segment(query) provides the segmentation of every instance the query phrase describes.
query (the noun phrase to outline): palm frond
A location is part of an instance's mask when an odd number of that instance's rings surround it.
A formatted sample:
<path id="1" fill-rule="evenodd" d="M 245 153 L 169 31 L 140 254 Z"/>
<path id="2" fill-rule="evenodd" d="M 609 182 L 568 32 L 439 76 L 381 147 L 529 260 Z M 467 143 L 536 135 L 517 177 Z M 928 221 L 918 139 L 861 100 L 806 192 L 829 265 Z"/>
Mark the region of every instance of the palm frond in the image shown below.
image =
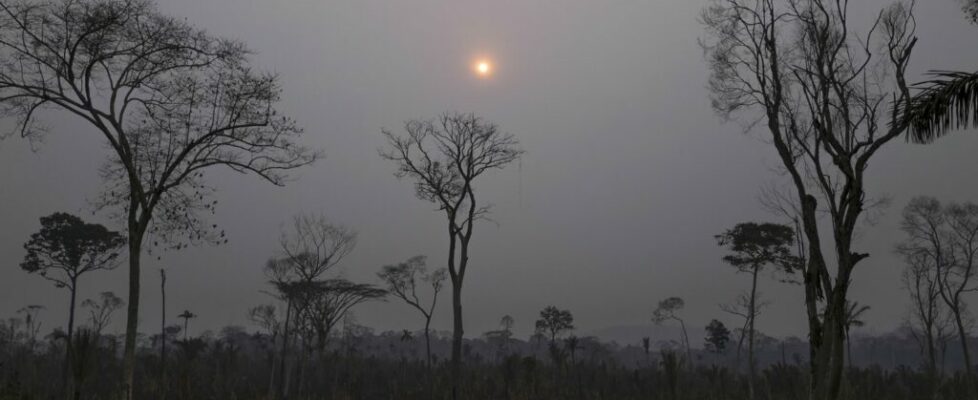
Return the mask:
<path id="1" fill-rule="evenodd" d="M 971 73 L 955 71 L 934 71 L 929 74 L 934 78 L 914 85 L 920 90 L 913 98 L 908 109 L 897 111 L 903 112 L 909 126 L 908 140 L 917 143 L 929 143 L 945 135 L 953 130 L 967 129 L 973 126 L 978 126 L 978 73 Z"/>

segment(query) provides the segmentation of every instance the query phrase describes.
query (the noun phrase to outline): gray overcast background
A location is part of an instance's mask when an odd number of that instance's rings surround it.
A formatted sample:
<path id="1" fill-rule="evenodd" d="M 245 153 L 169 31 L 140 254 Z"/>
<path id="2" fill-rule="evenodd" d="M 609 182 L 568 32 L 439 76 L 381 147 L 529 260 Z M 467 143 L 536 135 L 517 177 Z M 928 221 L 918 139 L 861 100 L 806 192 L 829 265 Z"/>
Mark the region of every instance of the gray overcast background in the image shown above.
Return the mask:
<path id="1" fill-rule="evenodd" d="M 707 72 L 697 40 L 703 33 L 695 18 L 705 1 L 677 0 L 613 1 L 574 0 L 412 1 L 376 0 L 159 0 L 160 9 L 219 35 L 243 40 L 256 52 L 255 65 L 281 74 L 285 92 L 281 110 L 297 118 L 307 131 L 306 143 L 326 150 L 326 159 L 297 173 L 291 185 L 281 188 L 222 170 L 209 173 L 220 203 L 214 221 L 226 228 L 232 243 L 164 254 L 161 262 L 146 256 L 140 329 L 156 331 L 159 319 L 159 267 L 167 268 L 170 320 L 185 308 L 198 314 L 191 333 L 232 324 L 247 325 L 246 309 L 272 300 L 258 291 L 266 288 L 260 267 L 275 253 L 282 226 L 296 212 L 321 212 L 361 233 L 358 247 L 342 265 L 346 278 L 372 282 L 379 267 L 419 254 L 429 255 L 430 266 L 442 266 L 446 249 L 442 217 L 432 205 L 416 199 L 411 184 L 391 176 L 395 166 L 377 157 L 381 127 L 399 130 L 406 119 L 434 116 L 446 110 L 474 111 L 517 135 L 527 153 L 521 164 L 485 177 L 478 195 L 494 205 L 493 222 L 477 226 L 464 295 L 467 336 L 494 329 L 502 314 L 514 315 L 519 336 L 529 335 L 539 310 L 550 303 L 573 311 L 580 335 L 612 327 L 646 327 L 655 302 L 667 296 L 683 296 L 694 345 L 711 317 L 733 323 L 716 305 L 732 300 L 750 281 L 722 263 L 713 235 L 743 220 L 777 220 L 756 202 L 760 187 L 778 180 L 776 156 L 759 131 L 745 135 L 737 124 L 724 124 L 711 112 L 706 86 Z M 88 202 L 101 190 L 97 170 L 107 152 L 95 131 L 65 115 L 49 115 L 50 133 L 35 154 L 26 141 L 14 138 L 0 142 L 0 317 L 7 317 L 26 304 L 46 304 L 44 332 L 63 323 L 67 293 L 19 270 L 23 241 L 39 227 L 38 217 L 62 210 L 93 218 Z M 859 248 L 872 254 L 856 270 L 852 298 L 870 306 L 867 331 L 881 333 L 896 328 L 905 314 L 906 301 L 899 278 L 902 264 L 892 253 L 901 209 L 912 196 L 926 193 L 944 200 L 977 201 L 978 134 L 958 133 L 927 147 L 894 142 L 870 165 L 871 196 L 890 195 L 894 203 L 876 225 L 863 229 Z M 918 1 L 918 45 L 911 69 L 978 69 L 978 27 L 967 24 L 955 0 Z M 759 319 L 759 329 L 771 335 L 803 335 L 802 290 L 766 279 L 760 289 L 775 302 Z M 359 322 L 383 330 L 422 327 L 415 311 L 393 300 L 355 308 Z M 126 297 L 126 266 L 83 277 L 81 299 L 107 289 Z M 469 67 L 478 54 L 495 60 L 493 79 L 475 79 Z M 856 16 L 865 22 L 887 1 L 858 1 Z M 433 325 L 438 329 L 451 329 L 447 293 Z M 119 312 L 113 326 L 121 331 L 125 313 Z"/>

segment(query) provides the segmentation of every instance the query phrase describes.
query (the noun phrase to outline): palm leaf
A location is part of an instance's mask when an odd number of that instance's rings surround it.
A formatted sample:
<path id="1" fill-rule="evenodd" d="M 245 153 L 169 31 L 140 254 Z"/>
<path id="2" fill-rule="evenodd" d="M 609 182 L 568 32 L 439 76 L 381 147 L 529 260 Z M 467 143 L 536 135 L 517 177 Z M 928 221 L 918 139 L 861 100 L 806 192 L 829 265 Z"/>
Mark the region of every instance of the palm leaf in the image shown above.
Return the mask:
<path id="1" fill-rule="evenodd" d="M 945 135 L 953 130 L 967 129 L 973 126 L 978 126 L 978 73 L 972 73 L 953 71 L 935 71 L 928 74 L 935 78 L 917 84 L 916 87 L 921 90 L 911 100 L 909 109 L 903 110 L 909 126 L 908 139 L 916 143 L 929 143 Z"/>

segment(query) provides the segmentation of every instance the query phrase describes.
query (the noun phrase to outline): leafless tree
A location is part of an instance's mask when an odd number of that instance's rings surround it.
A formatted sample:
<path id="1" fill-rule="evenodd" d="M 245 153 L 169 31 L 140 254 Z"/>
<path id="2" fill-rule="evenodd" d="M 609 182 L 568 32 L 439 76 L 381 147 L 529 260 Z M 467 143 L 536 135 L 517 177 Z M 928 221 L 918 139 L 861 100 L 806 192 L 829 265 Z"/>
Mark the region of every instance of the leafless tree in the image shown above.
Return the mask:
<path id="1" fill-rule="evenodd" d="M 117 211 L 126 224 L 129 248 L 130 279 L 123 383 L 131 398 L 139 304 L 140 261 L 145 240 L 151 235 L 176 248 L 203 241 L 222 241 L 224 235 L 202 220 L 201 212 L 211 212 L 215 204 L 207 195 L 212 191 L 204 182 L 204 172 L 214 166 L 224 166 L 238 172 L 251 172 L 276 185 L 284 184 L 287 171 L 311 163 L 319 156 L 295 142 L 302 132 L 292 120 L 278 115 L 274 107 L 280 96 L 279 80 L 273 75 L 256 72 L 249 64 L 249 51 L 240 43 L 211 36 L 179 19 L 160 14 L 150 0 L 109 0 L 43 1 L 11 0 L 0 4 L 0 117 L 14 119 L 18 135 L 34 138 L 45 130 L 36 121 L 45 109 L 64 111 L 97 130 L 113 153 L 101 172 L 109 185 L 98 205 Z"/>
<path id="2" fill-rule="evenodd" d="M 99 302 L 92 299 L 88 299 L 82 302 L 82 307 L 89 309 L 89 319 L 92 329 L 96 336 L 100 336 L 106 327 L 110 323 L 111 318 L 115 311 L 122 307 L 126 303 L 122 299 L 118 297 L 112 292 L 108 291 L 100 293 Z"/>
<path id="3" fill-rule="evenodd" d="M 898 250 L 904 257 L 906 265 L 902 277 L 904 285 L 909 293 L 911 301 L 908 323 L 911 332 L 920 345 L 926 361 L 926 371 L 931 378 L 934 387 L 939 378 L 937 363 L 937 343 L 943 335 L 943 321 L 950 322 L 947 318 L 945 309 L 941 302 L 935 271 L 930 258 L 911 249 L 906 249 L 901 246 Z"/>
<path id="4" fill-rule="evenodd" d="M 752 304 L 751 294 L 748 290 L 738 295 L 733 303 L 723 304 L 719 306 L 722 311 L 740 318 L 744 321 L 742 327 L 735 330 L 738 335 L 738 340 L 734 363 L 736 369 L 740 370 L 740 362 L 744 344 L 747 340 L 749 336 L 751 322 L 755 321 L 765 308 L 771 304 L 768 300 L 764 299 L 760 293 L 755 293 Z"/>
<path id="5" fill-rule="evenodd" d="M 796 191 L 807 248 L 804 282 L 811 355 L 811 399 L 836 399 L 840 393 L 844 360 L 844 318 L 847 293 L 855 266 L 869 255 L 853 249 L 853 234 L 865 211 L 866 185 L 864 176 L 871 159 L 886 144 L 907 132 L 908 122 L 894 110 L 910 102 L 911 96 L 904 76 L 916 40 L 912 5 L 896 4 L 881 11 L 865 30 L 858 30 L 851 24 L 848 0 L 713 0 L 703 11 L 701 19 L 708 33 L 703 43 L 711 71 L 710 85 L 715 110 L 722 116 L 745 115 L 751 126 L 762 122 Z M 823 238 L 818 213 L 823 210 L 830 220 L 831 236 Z M 830 268 L 822 241 L 833 241 L 834 256 L 836 268 Z M 888 114 L 889 123 L 879 121 Z"/>
<path id="6" fill-rule="evenodd" d="M 427 366 L 430 372 L 432 365 L 432 359 L 430 343 L 430 325 L 437 302 L 438 295 L 444 286 L 444 282 L 447 277 L 445 268 L 438 269 L 429 273 L 426 267 L 426 258 L 422 256 L 415 256 L 400 264 L 384 266 L 378 277 L 384 282 L 389 293 L 399 298 L 420 312 L 425 319 L 424 331 L 425 339 Z M 432 293 L 430 302 L 424 305 L 417 293 L 417 289 L 419 280 L 431 286 Z"/>
<path id="7" fill-rule="evenodd" d="M 297 280 L 307 283 L 319 279 L 339 263 L 356 248 L 357 236 L 356 232 L 346 227 L 331 223 L 324 215 L 304 214 L 293 217 L 291 230 L 287 233 L 283 233 L 280 243 L 280 247 L 289 266 L 296 276 Z"/>
<path id="8" fill-rule="evenodd" d="M 973 277 L 978 271 L 978 205 L 970 203 L 942 205 L 938 200 L 928 197 L 918 197 L 911 200 L 905 209 L 901 226 L 908 238 L 898 247 L 902 253 L 915 259 L 920 266 L 929 266 L 933 268 L 933 283 L 936 284 L 937 293 L 950 313 L 957 331 L 965 363 L 965 369 L 970 383 L 970 388 L 974 394 L 974 373 L 968 345 L 968 315 L 964 295 L 978 290 Z M 924 275 L 925 279 L 930 279 L 930 275 Z"/>
<path id="9" fill-rule="evenodd" d="M 453 322 L 452 364 L 453 374 L 453 398 L 457 399 L 461 365 L 463 326 L 461 295 L 462 287 L 469 260 L 469 247 L 474 231 L 475 222 L 487 214 L 491 208 L 477 203 L 475 180 L 489 170 L 500 169 L 519 158 L 524 152 L 518 148 L 518 142 L 513 135 L 499 131 L 497 126 L 472 114 L 446 113 L 436 120 L 413 120 L 405 123 L 405 135 L 397 135 L 387 130 L 381 131 L 387 140 L 388 149 L 381 151 L 381 156 L 397 165 L 396 177 L 414 180 L 416 193 L 420 199 L 434 203 L 446 214 L 449 247 L 447 264 L 452 286 Z"/>

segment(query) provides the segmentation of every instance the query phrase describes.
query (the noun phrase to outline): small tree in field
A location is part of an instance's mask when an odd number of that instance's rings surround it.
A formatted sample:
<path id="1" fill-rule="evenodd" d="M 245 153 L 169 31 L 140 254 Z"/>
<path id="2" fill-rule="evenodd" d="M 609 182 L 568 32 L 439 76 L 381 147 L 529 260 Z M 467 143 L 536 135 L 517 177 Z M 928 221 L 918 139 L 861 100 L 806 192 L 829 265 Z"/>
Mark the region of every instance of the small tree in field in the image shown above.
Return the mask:
<path id="1" fill-rule="evenodd" d="M 396 176 L 400 178 L 408 177 L 414 180 L 416 193 L 420 199 L 434 203 L 446 214 L 449 245 L 447 265 L 452 285 L 453 327 L 452 360 L 453 380 L 452 397 L 457 399 L 461 365 L 463 329 L 461 291 L 469 260 L 469 249 L 476 221 L 488 214 L 490 208 L 477 203 L 475 181 L 487 171 L 501 168 L 518 159 L 523 152 L 518 147 L 518 142 L 513 135 L 499 131 L 497 126 L 471 114 L 445 113 L 437 121 L 427 120 L 413 120 L 405 124 L 406 135 L 400 136 L 386 130 L 381 131 L 388 141 L 388 149 L 381 152 L 381 156 L 397 164 Z"/>
<path id="2" fill-rule="evenodd" d="M 200 242 L 224 242 L 224 234 L 202 220 L 201 213 L 212 212 L 215 202 L 210 199 L 211 189 L 205 182 L 204 172 L 217 165 L 239 172 L 253 173 L 276 185 L 284 184 L 287 171 L 311 163 L 319 155 L 297 144 L 301 131 L 292 120 L 279 115 L 275 109 L 281 90 L 276 76 L 258 72 L 249 65 L 249 51 L 243 44 L 212 36 L 180 19 L 161 14 L 150 0 L 13 0 L 0 2 L 0 117 L 13 120 L 16 133 L 32 139 L 44 131 L 36 122 L 44 110 L 65 112 L 96 132 L 112 152 L 101 172 L 108 185 L 98 205 L 113 210 L 125 223 L 129 257 L 129 295 L 122 383 L 129 399 L 132 395 L 140 287 L 140 263 L 144 244 L 151 235 L 174 249 Z"/>
<path id="3" fill-rule="evenodd" d="M 730 331 L 721 321 L 714 319 L 706 327 L 707 334 L 705 338 L 705 346 L 707 350 L 717 355 L 718 356 L 724 353 L 730 340 Z"/>
<path id="4" fill-rule="evenodd" d="M 561 310 L 554 306 L 546 306 L 540 313 L 540 317 L 535 324 L 536 332 L 545 334 L 549 336 L 551 346 L 556 346 L 557 338 L 566 332 L 574 329 L 573 320 L 573 316 L 569 310 Z"/>
<path id="5" fill-rule="evenodd" d="M 430 325 L 437 302 L 438 295 L 443 288 L 446 277 L 446 269 L 438 269 L 431 272 L 427 272 L 424 256 L 415 256 L 404 262 L 394 265 L 384 266 L 378 276 L 385 284 L 389 293 L 399 298 L 420 312 L 425 319 L 424 333 L 425 337 L 427 365 L 430 371 L 432 364 L 432 358 L 430 344 Z M 431 285 L 432 295 L 430 303 L 423 304 L 417 293 L 418 280 Z"/>
<path id="6" fill-rule="evenodd" d="M 184 319 L 184 325 L 183 329 L 184 333 L 184 341 L 188 341 L 189 327 L 189 320 L 197 317 L 197 315 L 193 313 L 188 310 L 186 310 L 177 316 L 179 318 Z"/>
<path id="7" fill-rule="evenodd" d="M 653 312 L 652 317 L 652 321 L 657 324 L 661 324 L 668 320 L 673 320 L 679 322 L 683 336 L 683 345 L 686 352 L 686 361 L 687 365 L 692 366 L 692 358 L 689 340 L 684 321 L 678 314 L 684 307 L 685 303 L 683 299 L 679 297 L 669 297 L 659 302 L 658 306 Z"/>
<path id="8" fill-rule="evenodd" d="M 89 309 L 89 320 L 93 331 L 96 337 L 100 336 L 106 327 L 111 321 L 112 315 L 125 304 L 124 300 L 118 297 L 111 291 L 101 292 L 97 303 L 94 299 L 88 299 L 83 302 L 81 306 Z"/>
<path id="9" fill-rule="evenodd" d="M 63 213 L 57 213 L 41 218 L 41 230 L 31 235 L 30 239 L 24 246 L 27 253 L 20 266 L 25 271 L 39 275 L 55 284 L 58 288 L 66 288 L 69 292 L 69 303 L 64 378 L 63 387 L 67 389 L 68 381 L 67 366 L 71 364 L 75 322 L 76 300 L 79 280 L 82 275 L 93 271 L 114 269 L 117 265 L 121 249 L 125 243 L 124 237 L 97 224 L 89 224 L 74 215 Z"/>

